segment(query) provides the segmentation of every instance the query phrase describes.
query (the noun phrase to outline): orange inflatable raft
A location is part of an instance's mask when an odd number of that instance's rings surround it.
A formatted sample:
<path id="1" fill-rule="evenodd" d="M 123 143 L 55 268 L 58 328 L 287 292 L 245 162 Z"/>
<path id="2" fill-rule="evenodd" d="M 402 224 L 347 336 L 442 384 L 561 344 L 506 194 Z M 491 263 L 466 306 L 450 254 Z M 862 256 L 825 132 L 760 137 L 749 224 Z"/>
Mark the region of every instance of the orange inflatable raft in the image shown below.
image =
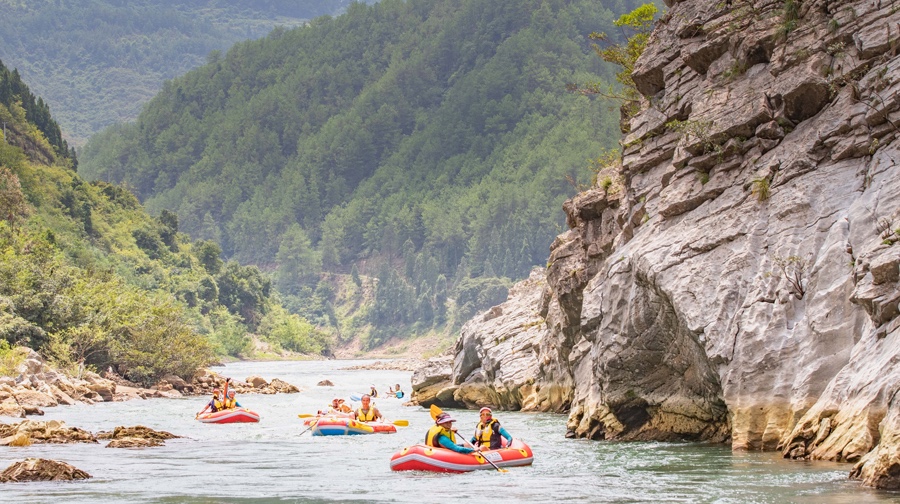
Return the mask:
<path id="1" fill-rule="evenodd" d="M 361 422 L 354 419 L 342 416 L 329 416 L 307 419 L 304 423 L 310 426 L 314 421 L 315 423 L 311 430 L 313 435 L 320 436 L 351 435 L 382 433 L 396 433 L 396 428 L 392 423 L 378 422 Z"/>
<path id="2" fill-rule="evenodd" d="M 496 469 L 488 461 L 501 468 L 507 467 L 531 465 L 533 461 L 533 453 L 530 447 L 518 438 L 514 438 L 510 446 L 496 450 L 485 451 L 477 454 L 463 454 L 448 449 L 431 447 L 423 444 L 419 444 L 403 448 L 392 456 L 390 464 L 393 471 L 412 470 L 459 473 L 485 469 L 490 470 Z"/>
<path id="3" fill-rule="evenodd" d="M 258 413 L 245 408 L 236 408 L 223 410 L 213 413 L 205 413 L 197 416 L 197 420 L 204 423 L 217 423 L 221 424 L 228 423 L 259 422 L 260 417 Z"/>

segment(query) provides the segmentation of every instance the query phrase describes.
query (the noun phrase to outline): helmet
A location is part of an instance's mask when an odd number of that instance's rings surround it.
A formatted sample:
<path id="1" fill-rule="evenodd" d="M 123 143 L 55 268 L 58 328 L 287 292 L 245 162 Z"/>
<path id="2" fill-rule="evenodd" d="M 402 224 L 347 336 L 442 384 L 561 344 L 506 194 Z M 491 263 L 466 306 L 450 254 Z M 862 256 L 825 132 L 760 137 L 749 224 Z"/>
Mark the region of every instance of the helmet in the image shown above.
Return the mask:
<path id="1" fill-rule="evenodd" d="M 486 412 L 490 414 L 492 414 L 492 412 L 491 408 L 487 407 L 483 407 L 479 410 L 479 414 Z"/>

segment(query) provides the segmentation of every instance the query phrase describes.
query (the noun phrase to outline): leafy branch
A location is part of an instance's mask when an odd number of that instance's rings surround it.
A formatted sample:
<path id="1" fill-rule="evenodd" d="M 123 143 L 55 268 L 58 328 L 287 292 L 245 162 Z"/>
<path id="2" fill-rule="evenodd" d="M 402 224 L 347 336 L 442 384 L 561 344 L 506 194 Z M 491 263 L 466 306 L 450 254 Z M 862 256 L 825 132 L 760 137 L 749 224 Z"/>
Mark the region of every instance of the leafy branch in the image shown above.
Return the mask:
<path id="1" fill-rule="evenodd" d="M 588 95 L 598 95 L 618 101 L 622 103 L 621 112 L 624 119 L 632 117 L 639 112 L 641 95 L 631 77 L 636 62 L 646 47 L 658 9 L 653 3 L 646 3 L 613 21 L 615 26 L 628 29 L 633 33 L 624 44 L 611 44 L 602 49 L 596 42 L 591 47 L 602 60 L 619 65 L 620 70 L 616 75 L 616 80 L 619 85 L 618 89 L 604 82 L 596 82 L 583 85 L 571 84 L 567 85 L 567 90 Z M 591 40 L 608 43 L 610 38 L 604 32 L 593 32 L 588 36 Z"/>
<path id="2" fill-rule="evenodd" d="M 791 288 L 792 292 L 797 299 L 802 299 L 806 291 L 804 283 L 805 283 L 807 270 L 810 262 L 796 255 L 792 255 L 787 257 L 775 256 L 772 260 L 778 268 L 783 279 L 787 281 Z"/>

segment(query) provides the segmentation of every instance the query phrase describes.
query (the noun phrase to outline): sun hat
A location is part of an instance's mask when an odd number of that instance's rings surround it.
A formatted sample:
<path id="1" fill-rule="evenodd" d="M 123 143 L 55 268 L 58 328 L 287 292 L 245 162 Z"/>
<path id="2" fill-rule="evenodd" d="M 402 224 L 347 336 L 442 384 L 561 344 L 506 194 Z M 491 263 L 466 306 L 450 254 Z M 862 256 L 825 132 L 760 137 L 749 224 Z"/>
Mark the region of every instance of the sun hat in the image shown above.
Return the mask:
<path id="1" fill-rule="evenodd" d="M 455 422 L 456 420 L 450 416 L 451 415 L 445 412 L 438 415 L 439 416 L 435 419 L 436 424 L 441 424 L 451 422 Z"/>

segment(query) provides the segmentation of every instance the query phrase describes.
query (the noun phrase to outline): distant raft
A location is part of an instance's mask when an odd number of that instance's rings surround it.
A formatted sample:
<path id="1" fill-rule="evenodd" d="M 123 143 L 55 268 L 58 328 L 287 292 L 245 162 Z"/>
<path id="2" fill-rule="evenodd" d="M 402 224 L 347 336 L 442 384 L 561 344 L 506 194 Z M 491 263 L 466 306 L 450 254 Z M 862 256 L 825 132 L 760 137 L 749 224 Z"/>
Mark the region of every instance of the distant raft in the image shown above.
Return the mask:
<path id="1" fill-rule="evenodd" d="M 220 424 L 233 423 L 240 423 L 259 422 L 260 418 L 259 414 L 251 410 L 243 408 L 221 410 L 213 413 L 207 413 L 197 416 L 197 420 L 204 423 L 216 423 Z"/>
<path id="2" fill-rule="evenodd" d="M 403 448 L 392 456 L 390 464 L 392 470 L 397 471 L 411 470 L 459 473 L 477 470 L 496 470 L 488 461 L 501 468 L 531 465 L 533 461 L 533 452 L 527 444 L 515 437 L 510 447 L 470 454 L 463 454 L 448 449 L 431 447 L 423 444 L 419 444 Z"/>
<path id="3" fill-rule="evenodd" d="M 361 422 L 351 418 L 338 416 L 326 416 L 315 419 L 309 419 L 305 423 L 309 425 L 315 422 L 311 430 L 314 436 L 327 436 L 368 434 L 379 433 L 396 433 L 396 428 L 392 423 L 378 422 Z"/>

